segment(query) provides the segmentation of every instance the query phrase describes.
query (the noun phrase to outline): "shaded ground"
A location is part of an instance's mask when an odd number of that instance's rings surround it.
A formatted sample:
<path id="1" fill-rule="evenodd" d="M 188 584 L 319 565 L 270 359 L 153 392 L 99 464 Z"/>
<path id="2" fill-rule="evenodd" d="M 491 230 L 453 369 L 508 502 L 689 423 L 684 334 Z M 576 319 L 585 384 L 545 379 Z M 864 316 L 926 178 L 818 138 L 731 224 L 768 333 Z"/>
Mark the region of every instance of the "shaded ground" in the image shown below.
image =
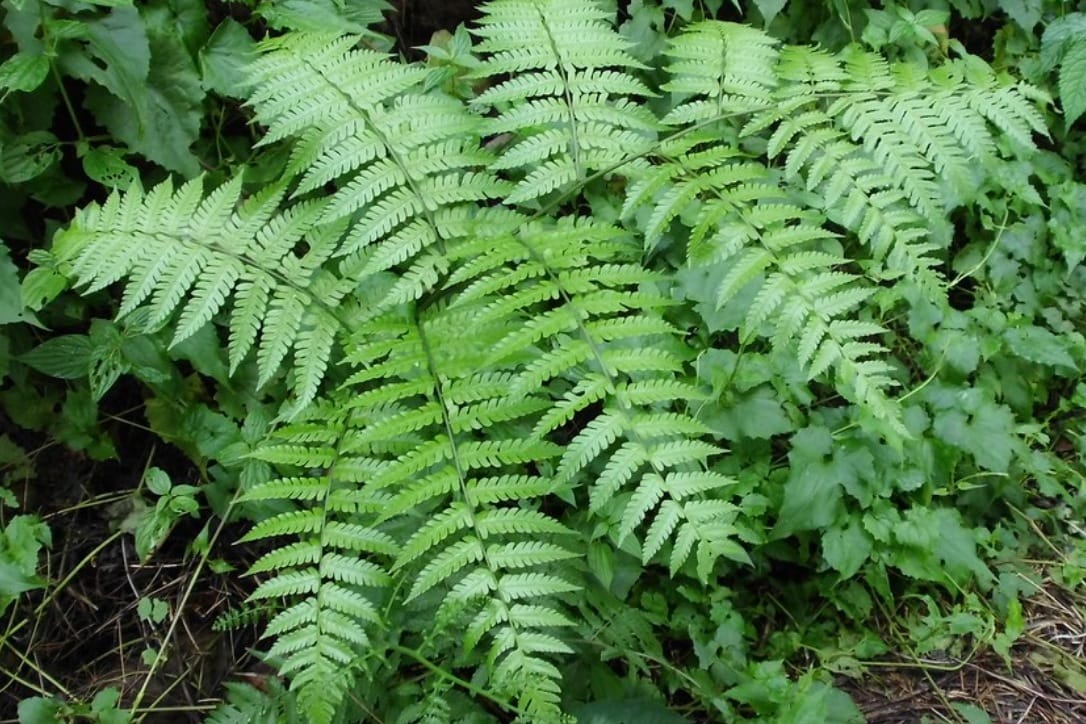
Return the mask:
<path id="1" fill-rule="evenodd" d="M 15 721 L 19 700 L 34 696 L 62 696 L 69 701 L 89 701 L 104 688 L 116 687 L 125 706 L 139 697 L 148 722 L 198 722 L 215 704 L 225 680 L 264 675 L 268 671 L 248 652 L 257 640 L 252 625 L 225 632 L 213 630 L 215 619 L 248 595 L 239 581 L 252 551 L 229 544 L 241 535 L 240 529 L 226 529 L 210 557 L 221 561 L 220 574 L 198 564 L 198 558 L 185 549 L 201 532 L 201 522 L 184 518 L 145 566 L 140 563 L 132 535 L 119 529 L 135 503 L 134 493 L 146 462 L 168 466 L 179 481 L 197 475 L 177 452 L 160 444 L 157 449 L 147 433 L 127 435 L 114 431 L 126 463 L 97 463 L 57 445 L 43 447 L 31 455 L 34 477 L 11 485 L 21 503 L 19 512 L 41 515 L 52 531 L 53 545 L 42 557 L 42 576 L 51 583 L 48 589 L 24 593 L 5 615 L 0 636 L 0 721 Z M 24 448 L 33 449 L 33 437 L 24 432 L 18 436 Z M 165 654 L 152 670 L 151 664 L 163 647 Z M 155 600 L 156 615 L 147 615 Z"/>
<path id="2" fill-rule="evenodd" d="M 971 704 L 987 713 L 991 721 L 1001 724 L 1080 724 L 1086 721 L 1086 597 L 1072 593 L 1048 580 L 1041 590 L 1022 605 L 1027 629 L 1011 650 L 1011 666 L 993 651 L 980 652 L 968 661 L 914 662 L 870 671 L 863 681 L 843 680 L 838 685 L 850 693 L 870 724 L 913 724 L 919 722 L 983 722 L 983 718 L 969 719 L 967 705 Z"/>

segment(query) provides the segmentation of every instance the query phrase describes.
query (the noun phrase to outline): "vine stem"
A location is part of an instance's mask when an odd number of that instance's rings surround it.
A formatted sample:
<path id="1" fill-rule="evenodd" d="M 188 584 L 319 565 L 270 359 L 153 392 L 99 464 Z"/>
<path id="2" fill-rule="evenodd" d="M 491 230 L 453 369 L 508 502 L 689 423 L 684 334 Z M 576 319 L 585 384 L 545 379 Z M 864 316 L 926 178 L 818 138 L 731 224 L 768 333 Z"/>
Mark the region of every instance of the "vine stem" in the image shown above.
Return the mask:
<path id="1" fill-rule="evenodd" d="M 959 274 L 955 279 L 948 284 L 948 290 L 956 286 L 967 278 L 971 276 L 984 267 L 995 250 L 999 245 L 1003 234 L 1006 229 L 1006 223 L 1010 213 L 1008 208 L 1004 213 L 1004 215 L 998 227 L 998 232 L 984 255 L 974 266 L 967 271 Z"/>

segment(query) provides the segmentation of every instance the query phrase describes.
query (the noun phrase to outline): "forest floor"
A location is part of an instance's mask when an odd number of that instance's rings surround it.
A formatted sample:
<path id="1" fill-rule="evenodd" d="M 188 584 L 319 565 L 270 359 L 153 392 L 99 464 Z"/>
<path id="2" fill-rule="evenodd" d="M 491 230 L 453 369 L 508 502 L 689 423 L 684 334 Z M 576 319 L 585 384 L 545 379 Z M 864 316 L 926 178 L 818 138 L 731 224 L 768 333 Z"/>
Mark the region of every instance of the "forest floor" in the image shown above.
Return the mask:
<path id="1" fill-rule="evenodd" d="M 236 576 L 260 554 L 253 547 L 232 545 L 243 533 L 230 527 L 220 532 L 210 559 L 215 566 L 198 567 L 199 557 L 185 554 L 191 539 L 201 533 L 199 522 L 183 520 L 147 564 L 140 564 L 131 536 L 124 531 L 125 520 L 137 502 L 134 493 L 143 470 L 110 462 L 97 463 L 53 443 L 33 453 L 18 485 L 8 469 L 9 486 L 22 497 L 22 510 L 43 516 L 54 533 L 44 569 L 50 587 L 24 595 L 8 614 L 0 657 L 0 723 L 17 721 L 16 704 L 28 696 L 60 692 L 75 701 L 88 701 L 105 687 L 116 687 L 126 702 L 138 696 L 147 723 L 200 722 L 221 696 L 224 682 L 238 679 L 258 686 L 275 673 L 252 653 L 259 644 L 259 621 L 241 621 L 232 630 L 218 631 L 212 624 L 225 612 L 241 610 L 250 581 Z M 1075 724 L 1086 720 L 1086 595 L 1058 583 L 1048 572 L 1063 564 L 1054 546 L 1050 560 L 1033 562 L 1038 590 L 1023 603 L 1024 631 L 1005 658 L 993 650 L 977 650 L 965 660 L 885 658 L 856 678 L 839 677 L 837 685 L 851 695 L 870 724 L 910 724 L 920 722 L 981 722 L 961 706 L 969 703 L 986 711 L 992 723 Z M 175 478 L 200 475 L 179 453 L 159 444 L 140 426 L 137 415 L 113 414 L 111 430 L 124 459 L 167 467 Z M 150 663 L 168 640 L 165 656 L 149 678 Z M 169 615 L 154 616 L 154 601 L 164 602 Z M 33 449 L 28 439 L 19 439 L 26 449 Z"/>

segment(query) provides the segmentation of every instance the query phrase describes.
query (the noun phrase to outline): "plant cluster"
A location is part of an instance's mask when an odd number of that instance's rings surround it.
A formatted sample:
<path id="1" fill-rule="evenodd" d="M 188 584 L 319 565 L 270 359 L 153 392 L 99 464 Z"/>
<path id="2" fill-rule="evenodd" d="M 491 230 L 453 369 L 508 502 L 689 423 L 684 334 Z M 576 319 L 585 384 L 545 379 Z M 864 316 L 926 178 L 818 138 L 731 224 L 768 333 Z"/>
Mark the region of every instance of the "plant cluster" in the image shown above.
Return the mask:
<path id="1" fill-rule="evenodd" d="M 210 721 L 273 721 L 298 711 L 307 721 L 680 721 L 682 717 L 857 722 L 860 712 L 832 680 L 892 651 L 896 639 L 870 622 L 895 620 L 920 655 L 985 643 L 1007 654 L 1020 628 L 1026 551 L 1082 513 L 1086 247 L 1074 229 L 1086 216 L 1086 185 L 1075 175 L 1081 152 L 1068 131 L 1086 108 L 1086 14 L 1029 7 L 1005 26 L 988 61 L 955 37 L 949 11 L 755 2 L 746 23 L 716 2 L 586 2 L 582 0 L 490 0 L 476 21 L 426 47 L 427 62 L 393 58 L 375 26 L 381 2 L 259 3 L 245 25 L 228 16 L 212 30 L 202 4 L 8 2 L 4 19 L 18 49 L 0 65 L 2 176 L 25 209 L 79 209 L 21 233 L 31 243 L 29 273 L 0 257 L 0 275 L 21 282 L 21 295 L 0 298 L 6 407 L 27 406 L 19 422 L 98 457 L 113 454 L 95 407 L 124 374 L 144 384 L 148 427 L 193 458 L 202 483 L 176 485 L 157 467 L 141 475 L 146 501 L 124 523 L 147 560 L 183 516 L 209 520 L 193 550 L 208 559 L 210 519 L 247 521 L 252 596 L 228 620 L 267 616 L 268 658 L 286 682 L 263 691 L 235 684 Z M 27 514 L 9 520 L 0 604 L 44 583 L 33 566 L 50 530 Z M 118 703 L 111 692 L 87 706 L 30 698 L 23 710 L 95 716 Z M 35 105 L 44 97 L 68 107 L 76 140 L 64 142 Z M 102 137 L 90 136 L 71 96 L 75 83 Z M 140 616 L 161 623 L 169 611 L 143 598 Z M 88 181 L 114 190 L 90 191 L 70 176 L 73 156 Z M 44 326 L 84 325 L 84 330 L 42 339 Z M 63 393 L 39 381 L 39 372 L 73 382 Z M 983 8 L 952 2 L 959 17 L 979 17 Z M 242 119 L 259 135 L 227 133 Z"/>

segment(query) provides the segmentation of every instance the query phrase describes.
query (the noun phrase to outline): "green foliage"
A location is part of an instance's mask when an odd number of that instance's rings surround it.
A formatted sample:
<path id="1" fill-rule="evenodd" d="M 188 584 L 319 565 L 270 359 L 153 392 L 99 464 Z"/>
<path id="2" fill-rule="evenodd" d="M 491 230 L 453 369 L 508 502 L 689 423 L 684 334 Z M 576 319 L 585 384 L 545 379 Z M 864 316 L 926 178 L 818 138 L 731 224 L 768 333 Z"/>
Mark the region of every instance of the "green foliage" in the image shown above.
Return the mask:
<path id="1" fill-rule="evenodd" d="M 1041 65 L 1044 70 L 1058 69 L 1058 87 L 1068 128 L 1086 111 L 1086 13 L 1070 13 L 1053 22 L 1046 28 L 1041 44 Z"/>
<path id="2" fill-rule="evenodd" d="M 46 524 L 34 516 L 28 515 L 20 515 L 13 518 L 7 523 L 0 535 L 0 612 L 6 611 L 18 596 L 26 592 L 44 587 L 46 583 L 37 573 L 39 555 L 43 546 L 47 547 L 51 546 L 51 531 Z"/>
<path id="3" fill-rule="evenodd" d="M 126 522 L 145 560 L 184 515 L 200 516 L 199 492 L 218 516 L 238 510 L 252 523 L 239 542 L 257 551 L 250 600 L 220 621 L 227 628 L 267 611 L 268 659 L 289 682 L 289 693 L 232 684 L 211 721 L 276 721 L 289 708 L 316 724 L 369 716 L 395 721 L 670 721 L 686 700 L 694 718 L 857 721 L 856 707 L 829 679 L 892 649 L 865 621 L 906 599 L 932 601 L 926 612 L 900 613 L 917 646 L 952 648 L 948 630 L 1010 648 L 1022 619 L 1004 570 L 1034 535 L 1011 511 L 1042 518 L 1036 495 L 1078 512 L 1081 466 L 1058 453 L 1081 436 L 1085 249 L 1073 230 L 1086 214 L 1074 159 L 1041 148 L 1067 142 L 1050 122 L 1051 90 L 1071 125 L 1083 111 L 1075 12 L 1049 22 L 1027 83 L 969 53 L 946 29 L 947 12 L 891 6 L 854 14 L 841 2 L 798 43 L 800 4 L 754 3 L 775 33 L 716 19 L 721 3 L 639 2 L 619 29 L 612 4 L 566 0 L 491 0 L 473 26 L 432 42 L 428 64 L 392 59 L 372 30 L 382 4 L 308 1 L 259 4 L 254 10 L 272 31 L 260 43 L 233 17 L 210 29 L 198 11 L 170 3 L 76 10 L 74 19 L 24 1 L 4 17 L 19 47 L 0 67 L 4 94 L 66 94 L 56 76 L 83 83 L 86 106 L 111 142 L 84 137 L 69 150 L 45 122 L 1 136 L 4 180 L 35 200 L 68 153 L 100 193 L 32 254 L 20 295 L 0 295 L 0 321 L 20 330 L 63 303 L 109 305 L 118 319 L 42 339 L 16 335 L 11 374 L 71 380 L 62 402 L 70 420 L 53 435 L 104 456 L 113 448 L 94 431 L 97 403 L 127 373 L 150 388 L 149 427 L 196 459 L 209 483 L 177 486 L 157 467 L 143 476 L 155 506 L 139 501 Z M 201 137 L 207 92 L 244 101 L 260 141 Z M 815 651 L 820 666 L 801 674 L 785 665 Z M 846 31 L 864 43 L 808 43 Z M 988 595 L 1009 619 L 997 636 Z M 24 550 L 18 575 L 40 586 Z M 167 615 L 144 597 L 140 616 Z M 2 255 L 0 282 L 19 275 Z M 960 608 L 944 616 L 931 595 Z M 42 698 L 30 710 L 63 706 Z"/>

